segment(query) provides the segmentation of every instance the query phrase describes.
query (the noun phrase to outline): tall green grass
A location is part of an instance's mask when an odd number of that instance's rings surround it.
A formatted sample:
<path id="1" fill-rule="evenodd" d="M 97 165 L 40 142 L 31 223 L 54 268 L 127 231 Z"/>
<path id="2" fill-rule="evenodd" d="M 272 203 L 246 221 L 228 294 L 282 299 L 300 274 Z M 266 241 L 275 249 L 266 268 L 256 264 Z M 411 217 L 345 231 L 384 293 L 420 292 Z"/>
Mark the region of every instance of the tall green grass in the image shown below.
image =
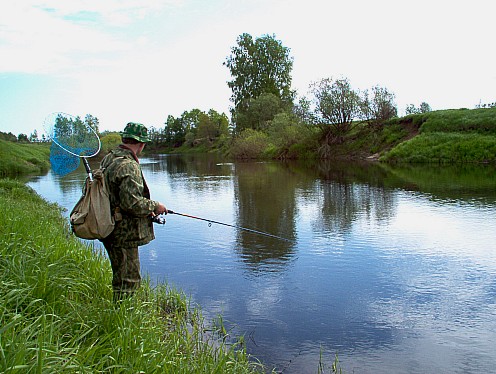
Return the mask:
<path id="1" fill-rule="evenodd" d="M 50 167 L 49 160 L 50 149 L 48 144 L 20 144 L 2 140 L 0 140 L 0 177 L 11 176 L 15 176 L 25 174 L 33 174 L 48 171 Z"/>
<path id="2" fill-rule="evenodd" d="M 236 343 L 228 345 L 217 339 L 215 332 L 208 333 L 199 310 L 191 308 L 185 296 L 165 284 L 152 288 L 147 281 L 135 296 L 117 305 L 112 302 L 111 271 L 105 256 L 93 247 L 84 244 L 71 235 L 58 206 L 48 203 L 20 182 L 8 179 L 0 179 L 0 283 L 0 373 L 93 373 L 97 372 L 116 373 L 247 373 L 260 372 L 264 369 L 247 355 L 242 345 Z"/>
<path id="3" fill-rule="evenodd" d="M 475 163 L 492 162 L 496 162 L 496 137 L 491 135 L 484 135 L 472 133 L 467 134 L 455 133 L 424 133 L 398 145 L 385 155 L 381 157 L 381 161 L 415 163 L 465 163 L 470 162 Z"/>
<path id="4" fill-rule="evenodd" d="M 468 133 L 477 133 L 485 135 L 496 135 L 496 108 L 485 108 L 481 109 L 471 109 L 441 110 L 418 115 L 422 118 L 422 124 L 420 130 L 421 133 L 451 132 Z"/>
<path id="5" fill-rule="evenodd" d="M 394 119 L 388 122 L 385 127 L 392 125 L 412 126 L 419 130 L 420 134 L 395 146 L 392 150 L 383 154 L 380 160 L 390 162 L 413 163 L 496 163 L 496 108 L 443 110 L 420 114 L 416 114 Z"/>

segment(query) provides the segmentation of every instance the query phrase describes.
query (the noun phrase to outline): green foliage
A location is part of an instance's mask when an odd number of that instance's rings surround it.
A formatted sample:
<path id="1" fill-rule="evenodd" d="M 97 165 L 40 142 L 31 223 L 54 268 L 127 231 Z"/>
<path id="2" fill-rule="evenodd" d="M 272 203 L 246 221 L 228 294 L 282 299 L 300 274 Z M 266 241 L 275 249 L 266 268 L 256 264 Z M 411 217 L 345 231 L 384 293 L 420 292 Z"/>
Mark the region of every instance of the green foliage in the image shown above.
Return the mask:
<path id="1" fill-rule="evenodd" d="M 314 132 L 312 128 L 300 123 L 295 116 L 286 112 L 278 113 L 271 122 L 268 132 L 270 142 L 273 146 L 270 152 L 267 152 L 272 155 L 272 158 L 292 159 L 301 158 L 307 158 L 309 149 L 314 137 Z"/>
<path id="2" fill-rule="evenodd" d="M 231 48 L 231 54 L 224 63 L 230 71 L 232 80 L 227 83 L 232 92 L 231 100 L 234 104 L 233 115 L 233 120 L 241 113 L 245 113 L 252 99 L 258 98 L 261 94 L 272 94 L 279 98 L 282 102 L 289 106 L 292 102 L 294 94 L 291 89 L 293 58 L 289 56 L 290 49 L 283 46 L 281 41 L 275 39 L 274 35 L 264 35 L 254 40 L 251 35 L 244 33 L 237 38 L 237 45 Z"/>
<path id="3" fill-rule="evenodd" d="M 381 125 L 386 121 L 397 116 L 397 108 L 394 101 L 395 95 L 387 90 L 385 87 L 375 86 L 372 89 L 372 94 L 370 100 L 367 89 L 363 94 L 360 105 L 361 109 L 360 117 L 361 117 L 371 125 Z"/>
<path id="4" fill-rule="evenodd" d="M 0 140 L 0 176 L 16 176 L 26 174 L 42 173 L 48 171 L 50 167 L 49 160 L 50 149 L 48 144 L 40 144 L 36 143 L 24 144 L 15 143 L 8 141 Z"/>
<path id="5" fill-rule="evenodd" d="M 236 131 L 238 132 L 249 128 L 262 131 L 266 131 L 268 129 L 271 122 L 277 114 L 284 111 L 284 107 L 281 99 L 272 93 L 264 93 L 259 96 L 248 100 L 248 104 L 244 111 L 239 111 L 235 113 Z"/>
<path id="6" fill-rule="evenodd" d="M 427 163 L 431 162 L 442 163 L 467 162 L 496 162 L 496 137 L 487 135 L 483 135 L 472 133 L 468 134 L 454 133 L 445 133 L 427 132 L 415 137 L 410 140 L 400 144 L 382 157 L 382 161 L 396 162 L 421 163 Z"/>
<path id="7" fill-rule="evenodd" d="M 408 104 L 405 111 L 406 113 L 406 115 L 415 114 L 421 114 L 431 112 L 431 108 L 429 104 L 425 102 L 422 102 L 418 108 L 413 104 Z"/>
<path id="8" fill-rule="evenodd" d="M 7 133 L 0 131 L 0 140 L 3 140 L 13 142 L 17 142 L 17 136 L 12 133 L 11 132 Z"/>
<path id="9" fill-rule="evenodd" d="M 353 128 L 353 120 L 360 115 L 360 98 L 357 92 L 352 89 L 350 82 L 346 78 L 334 80 L 327 78 L 313 85 L 312 90 L 315 97 L 316 111 L 316 118 L 323 131 L 322 142 L 323 147 L 327 148 L 334 142 L 340 143 L 343 139 Z"/>
<path id="10" fill-rule="evenodd" d="M 269 151 L 268 148 L 270 145 L 268 136 L 263 132 L 251 129 L 246 129 L 241 132 L 234 140 L 230 150 L 230 155 L 238 159 L 255 159 L 259 158 L 263 156 L 265 152 Z"/>
<path id="11" fill-rule="evenodd" d="M 225 139 L 229 134 L 229 121 L 227 116 L 223 113 L 219 113 L 212 109 L 206 113 L 198 109 L 183 112 L 181 116 L 176 118 L 169 114 L 163 133 L 165 142 L 169 148 L 178 148 L 184 145 L 189 147 L 198 146 L 203 146 L 207 149 L 215 146 L 219 139 Z"/>
<path id="12" fill-rule="evenodd" d="M 99 154 L 100 156 L 106 155 L 109 151 L 118 146 L 121 142 L 121 136 L 120 134 L 115 132 L 111 132 L 101 137 L 100 142 L 101 140 L 101 150 Z"/>
<path id="13" fill-rule="evenodd" d="M 190 308 L 185 295 L 164 284 L 153 289 L 147 280 L 135 296 L 116 305 L 112 302 L 111 273 L 109 262 L 99 250 L 84 244 L 69 233 L 69 228 L 57 205 L 45 202 L 33 191 L 17 181 L 0 178 L 0 302 L 0 372 L 87 373 L 101 372 L 110 373 L 246 373 L 263 372 L 262 366 L 251 362 L 243 348 L 237 344 L 230 345 L 216 339 L 215 334 L 207 334 L 203 319 L 199 310 Z M 37 212 L 34 219 L 32 212 Z"/>

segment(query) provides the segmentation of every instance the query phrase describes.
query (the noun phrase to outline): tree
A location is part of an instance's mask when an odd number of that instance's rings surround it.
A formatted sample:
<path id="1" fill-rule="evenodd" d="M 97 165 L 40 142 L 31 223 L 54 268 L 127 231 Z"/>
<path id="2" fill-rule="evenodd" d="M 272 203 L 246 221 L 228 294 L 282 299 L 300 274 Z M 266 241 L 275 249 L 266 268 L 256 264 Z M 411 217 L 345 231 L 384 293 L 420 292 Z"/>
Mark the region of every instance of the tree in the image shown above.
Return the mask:
<path id="1" fill-rule="evenodd" d="M 20 133 L 17 138 L 18 140 L 18 142 L 29 142 L 28 136 L 26 134 Z"/>
<path id="2" fill-rule="evenodd" d="M 492 108 L 496 107 L 496 102 L 490 103 L 485 103 L 483 104 L 481 100 L 475 107 L 476 109 L 487 108 Z"/>
<path id="3" fill-rule="evenodd" d="M 387 90 L 387 88 L 376 86 L 372 87 L 372 96 L 369 101 L 368 91 L 364 92 L 361 102 L 361 117 L 372 125 L 380 124 L 389 119 L 397 115 L 397 108 L 394 101 L 395 95 Z"/>
<path id="4" fill-rule="evenodd" d="M 17 137 L 11 132 L 7 133 L 0 131 L 0 139 L 12 142 L 17 142 Z"/>
<path id="5" fill-rule="evenodd" d="M 314 95 L 316 108 L 315 112 L 315 116 L 317 123 L 322 129 L 325 140 L 325 144 L 330 144 L 333 142 L 342 142 L 344 137 L 353 127 L 353 120 L 359 116 L 361 112 L 359 94 L 351 88 L 350 82 L 346 78 L 334 80 L 327 78 L 317 83 L 314 83 L 311 90 Z"/>
<path id="6" fill-rule="evenodd" d="M 256 98 L 250 99 L 244 111 L 238 112 L 235 117 L 236 121 L 236 128 L 238 132 L 244 129 L 250 128 L 263 131 L 267 130 L 270 123 L 277 114 L 284 111 L 284 107 L 280 98 L 271 93 L 264 93 Z"/>
<path id="7" fill-rule="evenodd" d="M 87 114 L 84 120 L 85 124 L 92 128 L 98 135 L 99 133 L 99 122 L 98 118 L 91 115 L 92 114 Z"/>
<path id="8" fill-rule="evenodd" d="M 186 130 L 183 125 L 181 118 L 176 118 L 169 114 L 165 123 L 165 127 L 164 131 L 165 137 L 165 141 L 168 143 L 169 147 L 178 147 L 182 145 L 185 140 Z"/>
<path id="9" fill-rule="evenodd" d="M 37 130 L 35 129 L 31 135 L 29 137 L 29 141 L 32 142 L 38 142 L 39 140 Z"/>
<path id="10" fill-rule="evenodd" d="M 298 99 L 298 102 L 294 104 L 292 112 L 299 120 L 301 122 L 308 125 L 312 124 L 316 122 L 314 114 L 311 107 L 312 101 L 303 96 Z"/>
<path id="11" fill-rule="evenodd" d="M 210 143 L 223 135 L 227 136 L 229 133 L 229 121 L 227 117 L 224 113 L 220 114 L 212 109 L 207 113 L 198 109 L 194 109 L 190 111 L 184 111 L 180 117 L 176 118 L 171 115 L 168 116 L 163 133 L 166 142 L 172 147 L 179 147 L 185 143 L 192 145 L 197 138 L 207 139 Z"/>
<path id="12" fill-rule="evenodd" d="M 232 78 L 227 84 L 232 91 L 231 100 L 235 106 L 231 111 L 235 120 L 237 114 L 244 114 L 250 105 L 250 100 L 258 98 L 263 94 L 273 94 L 289 106 L 292 102 L 295 93 L 291 89 L 293 58 L 289 56 L 290 49 L 283 46 L 281 41 L 275 39 L 275 35 L 264 35 L 254 40 L 251 35 L 244 33 L 237 38 L 237 45 L 231 48 L 231 54 L 224 63 L 230 71 Z"/>
<path id="13" fill-rule="evenodd" d="M 420 113 L 426 113 L 431 112 L 431 108 L 429 104 L 425 102 L 422 102 L 419 107 Z"/>
<path id="14" fill-rule="evenodd" d="M 431 108 L 429 104 L 425 102 L 422 102 L 419 107 L 420 108 L 416 108 L 414 104 L 408 104 L 406 108 L 405 113 L 407 115 L 414 114 L 418 114 L 427 113 L 431 111 Z"/>

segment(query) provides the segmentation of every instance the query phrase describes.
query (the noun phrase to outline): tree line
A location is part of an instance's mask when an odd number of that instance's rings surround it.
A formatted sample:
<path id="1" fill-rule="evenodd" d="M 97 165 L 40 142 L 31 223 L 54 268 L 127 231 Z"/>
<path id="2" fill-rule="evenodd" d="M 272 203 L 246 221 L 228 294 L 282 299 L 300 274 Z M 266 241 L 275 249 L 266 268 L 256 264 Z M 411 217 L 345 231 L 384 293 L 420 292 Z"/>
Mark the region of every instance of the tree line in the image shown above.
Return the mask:
<path id="1" fill-rule="evenodd" d="M 345 142 L 348 135 L 359 126 L 379 129 L 390 119 L 398 116 L 398 110 L 395 101 L 395 94 L 385 87 L 379 85 L 363 90 L 355 89 L 347 77 L 334 78 L 328 77 L 309 84 L 309 95 L 299 95 L 292 87 L 292 78 L 293 58 L 290 53 L 290 49 L 273 35 L 265 35 L 255 38 L 246 33 L 239 35 L 223 64 L 230 71 L 231 79 L 227 83 L 232 93 L 230 99 L 230 120 L 225 113 L 219 113 L 212 108 L 207 112 L 196 109 L 185 111 L 178 117 L 169 115 L 161 128 L 150 127 L 149 131 L 154 145 L 173 149 L 181 147 L 226 148 L 236 151 L 235 147 L 241 147 L 243 140 L 250 139 L 255 142 L 254 146 L 289 147 L 304 135 L 311 134 L 317 142 L 320 155 L 325 157 L 333 145 Z M 431 112 L 430 105 L 423 101 L 418 107 L 410 103 L 406 109 L 406 115 Z M 37 141 L 36 131 L 30 137 L 20 134 L 16 141 Z M 98 118 L 89 115 L 93 121 L 98 128 Z M 13 140 L 13 134 L 1 134 Z"/>

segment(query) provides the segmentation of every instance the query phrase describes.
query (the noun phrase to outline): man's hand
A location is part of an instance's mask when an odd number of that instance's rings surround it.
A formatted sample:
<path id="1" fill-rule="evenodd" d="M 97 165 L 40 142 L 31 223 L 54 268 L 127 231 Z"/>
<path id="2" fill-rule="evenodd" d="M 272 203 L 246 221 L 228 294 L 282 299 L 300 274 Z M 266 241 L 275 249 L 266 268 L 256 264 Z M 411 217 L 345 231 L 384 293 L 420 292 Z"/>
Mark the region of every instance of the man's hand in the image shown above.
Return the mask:
<path id="1" fill-rule="evenodd" d="M 165 214 L 167 214 L 167 209 L 163 203 L 159 202 L 158 206 L 155 208 L 154 213 L 158 215 Z"/>

